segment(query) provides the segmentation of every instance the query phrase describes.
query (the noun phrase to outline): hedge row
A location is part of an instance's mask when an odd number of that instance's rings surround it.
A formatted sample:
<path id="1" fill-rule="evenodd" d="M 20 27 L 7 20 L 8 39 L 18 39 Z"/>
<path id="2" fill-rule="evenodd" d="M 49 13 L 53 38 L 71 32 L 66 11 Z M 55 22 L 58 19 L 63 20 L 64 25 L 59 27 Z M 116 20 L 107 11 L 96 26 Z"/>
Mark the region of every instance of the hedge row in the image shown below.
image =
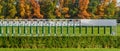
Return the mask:
<path id="1" fill-rule="evenodd" d="M 47 36 L 45 37 L 0 37 L 0 48 L 120 48 L 120 36 L 76 36 L 66 37 L 68 36 L 56 37 L 52 36 L 48 37 Z"/>

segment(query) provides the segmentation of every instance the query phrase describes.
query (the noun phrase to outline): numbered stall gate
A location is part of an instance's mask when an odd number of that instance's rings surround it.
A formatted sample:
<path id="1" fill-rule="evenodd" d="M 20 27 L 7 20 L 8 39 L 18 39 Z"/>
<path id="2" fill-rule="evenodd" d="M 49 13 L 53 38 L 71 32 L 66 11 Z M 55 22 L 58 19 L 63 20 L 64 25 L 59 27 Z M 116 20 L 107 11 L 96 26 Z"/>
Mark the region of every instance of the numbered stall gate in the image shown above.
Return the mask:
<path id="1" fill-rule="evenodd" d="M 71 36 L 87 35 L 115 35 L 117 31 L 117 21 L 114 19 L 17 19 L 19 20 L 11 19 L 3 19 L 5 20 L 0 20 L 0 36 L 69 36 L 73 35 Z"/>

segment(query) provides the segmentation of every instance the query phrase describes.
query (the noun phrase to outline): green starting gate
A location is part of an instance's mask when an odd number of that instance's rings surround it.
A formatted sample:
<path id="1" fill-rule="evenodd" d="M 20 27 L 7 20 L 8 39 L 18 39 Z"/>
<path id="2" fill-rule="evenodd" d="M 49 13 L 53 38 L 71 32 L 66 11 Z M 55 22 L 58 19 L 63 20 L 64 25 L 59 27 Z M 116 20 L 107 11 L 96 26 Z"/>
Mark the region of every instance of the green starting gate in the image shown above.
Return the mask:
<path id="1" fill-rule="evenodd" d="M 68 36 L 75 35 L 73 36 L 86 35 L 115 35 L 117 31 L 117 21 L 114 19 L 17 19 L 19 20 L 13 19 L 3 19 L 5 20 L 0 20 L 0 36 Z"/>

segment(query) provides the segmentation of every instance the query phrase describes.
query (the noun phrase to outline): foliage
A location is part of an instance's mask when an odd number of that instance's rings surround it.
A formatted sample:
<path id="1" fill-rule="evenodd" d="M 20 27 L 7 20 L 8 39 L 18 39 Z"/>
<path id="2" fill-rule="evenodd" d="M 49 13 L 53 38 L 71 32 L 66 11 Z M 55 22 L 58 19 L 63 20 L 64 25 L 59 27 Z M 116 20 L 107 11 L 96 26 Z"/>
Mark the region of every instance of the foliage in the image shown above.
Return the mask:
<path id="1" fill-rule="evenodd" d="M 16 5 L 15 0 L 8 0 L 7 3 L 8 9 L 7 7 L 8 13 L 7 14 L 7 18 L 12 18 L 12 20 L 15 16 L 17 12 L 15 5 Z"/>
<path id="2" fill-rule="evenodd" d="M 2 12 L 3 8 L 2 4 L 1 4 L 0 5 L 0 19 L 4 18 L 2 16 Z M 0 0 L 0 4 L 1 2 Z"/>
<path id="3" fill-rule="evenodd" d="M 98 7 L 97 12 L 96 14 L 100 16 L 100 18 L 114 18 L 116 10 L 115 11 L 116 7 L 116 0 L 103 0 L 105 1 L 101 1 L 101 3 Z"/>
<path id="4" fill-rule="evenodd" d="M 36 49 L 34 48 L 30 49 L 30 48 L 25 49 L 17 48 L 0 48 L 0 51 L 119 51 L 120 49 L 112 48 L 88 48 L 84 49 L 80 48 L 40 48 Z"/>
<path id="5" fill-rule="evenodd" d="M 94 18 L 98 18 L 94 16 L 97 10 L 97 8 L 100 3 L 100 1 L 99 0 L 93 1 L 95 0 L 90 0 L 90 1 L 89 5 L 88 10 L 91 14 L 91 16 Z"/>
<path id="6" fill-rule="evenodd" d="M 41 4 L 41 11 L 45 16 L 47 18 L 51 19 L 55 19 L 56 17 L 54 11 L 55 13 L 55 9 L 57 1 L 58 0 L 52 0 L 54 1 L 48 0 L 46 1 L 42 1 Z M 49 4 L 46 4 L 47 3 Z M 46 9 L 45 10 L 45 8 L 46 8 Z"/>
<path id="7" fill-rule="evenodd" d="M 114 4 L 114 2 L 111 2 L 107 7 L 105 10 L 107 11 L 105 12 L 108 17 L 112 18 L 115 14 L 116 8 Z"/>
<path id="8" fill-rule="evenodd" d="M 86 19 L 91 18 L 95 19 L 98 18 L 96 19 L 101 18 L 99 19 L 103 18 L 107 18 L 112 19 L 110 18 L 115 18 L 119 17 L 119 7 L 120 6 L 116 7 L 116 2 L 117 4 L 116 0 L 0 0 L 0 19 L 7 19 L 5 18 L 13 19 L 17 18 L 28 19 L 36 18 L 41 19 L 45 18 L 48 19 L 63 18 L 68 18 L 66 19 L 73 18 L 82 18 Z M 118 8 L 117 12 L 116 9 L 116 8 Z"/>
<path id="9" fill-rule="evenodd" d="M 31 4 L 33 11 L 33 15 L 32 13 L 33 17 L 38 17 L 36 18 L 42 19 L 43 17 L 43 16 L 40 12 L 40 6 L 38 2 L 34 0 L 29 0 Z"/>
<path id="10" fill-rule="evenodd" d="M 91 15 L 87 12 L 89 1 L 90 0 L 79 0 L 79 12 L 78 17 L 81 17 L 82 19 L 86 19 L 90 18 Z"/>
<path id="11" fill-rule="evenodd" d="M 0 0 L 0 19 L 4 19 L 5 17 L 5 1 Z"/>
<path id="12" fill-rule="evenodd" d="M 120 39 L 119 39 L 120 37 L 118 36 L 119 37 L 113 36 L 73 36 L 69 37 L 65 36 L 58 37 L 50 36 L 46 37 L 48 36 L 40 37 L 29 37 L 25 36 L 27 37 L 0 37 L 0 47 L 3 48 L 120 48 L 120 42 L 119 44 Z"/>
<path id="13" fill-rule="evenodd" d="M 20 0 L 18 6 L 19 9 L 18 10 L 19 13 L 17 14 L 21 14 L 20 15 L 21 18 L 25 18 L 25 0 Z"/>

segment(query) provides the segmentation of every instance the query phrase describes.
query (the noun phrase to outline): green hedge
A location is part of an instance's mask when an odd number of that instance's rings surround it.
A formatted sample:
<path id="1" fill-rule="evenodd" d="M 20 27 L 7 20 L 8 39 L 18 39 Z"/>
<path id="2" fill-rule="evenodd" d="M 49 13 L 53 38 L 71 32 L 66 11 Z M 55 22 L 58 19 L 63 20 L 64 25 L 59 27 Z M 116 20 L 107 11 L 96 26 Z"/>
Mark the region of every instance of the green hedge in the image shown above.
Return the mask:
<path id="1" fill-rule="evenodd" d="M 65 36 L 60 37 L 48 36 L 48 37 L 46 36 L 44 37 L 0 37 L 0 48 L 120 48 L 120 36 L 73 36 L 69 37 Z"/>

